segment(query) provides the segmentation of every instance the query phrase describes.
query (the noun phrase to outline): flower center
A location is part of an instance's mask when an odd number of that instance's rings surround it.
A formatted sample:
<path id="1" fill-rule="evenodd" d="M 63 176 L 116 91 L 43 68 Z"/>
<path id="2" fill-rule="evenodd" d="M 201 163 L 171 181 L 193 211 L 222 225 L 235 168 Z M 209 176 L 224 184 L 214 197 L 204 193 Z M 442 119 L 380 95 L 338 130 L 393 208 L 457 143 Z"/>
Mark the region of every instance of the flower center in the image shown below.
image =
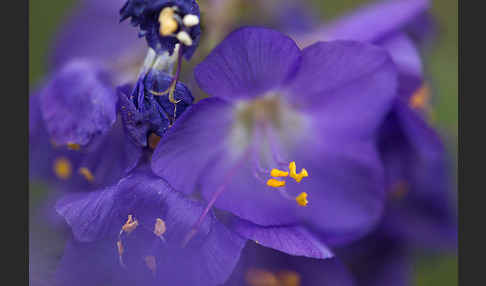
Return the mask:
<path id="1" fill-rule="evenodd" d="M 308 202 L 307 199 L 308 194 L 304 192 L 295 195 L 289 194 L 285 188 L 286 181 L 277 178 L 282 178 L 289 177 L 300 183 L 304 177 L 308 177 L 308 171 L 304 169 L 297 173 L 295 161 L 286 161 L 286 156 L 281 155 L 286 152 L 283 149 L 291 148 L 298 143 L 299 135 L 305 127 L 305 117 L 301 114 L 295 111 L 276 93 L 271 93 L 260 98 L 247 102 L 240 103 L 237 107 L 236 116 L 236 123 L 233 129 L 232 146 L 236 146 L 237 153 L 248 148 L 253 148 L 253 159 L 255 162 L 255 177 L 270 187 L 278 189 L 284 198 L 294 200 L 301 206 L 306 206 Z M 281 170 L 276 167 L 288 166 L 288 170 Z"/>
<path id="2" fill-rule="evenodd" d="M 248 101 L 243 101 L 237 104 L 235 115 L 235 123 L 232 129 L 231 139 L 231 144 L 235 149 L 239 153 L 243 152 L 251 143 L 255 136 L 261 136 L 268 135 L 266 130 L 271 128 L 282 144 L 289 145 L 297 144 L 297 140 L 300 134 L 306 127 L 304 115 L 294 110 L 276 93 L 270 93 L 262 97 Z M 256 138 L 259 139 L 265 140 L 265 138 Z"/>
<path id="3" fill-rule="evenodd" d="M 269 122 L 276 127 L 281 127 L 282 122 L 282 114 L 284 107 L 279 98 L 278 95 L 269 95 L 262 98 L 256 99 L 250 102 L 246 102 L 242 103 L 238 106 L 237 119 L 242 122 L 250 132 L 256 124 L 260 122 Z"/>
<path id="4" fill-rule="evenodd" d="M 296 139 L 299 139 L 299 132 L 303 132 L 307 126 L 305 118 L 302 114 L 295 112 L 277 93 L 271 93 L 267 95 L 251 101 L 243 101 L 237 104 L 234 123 L 229 138 L 232 154 L 235 158 L 235 164 L 225 173 L 223 182 L 212 195 L 206 207 L 184 240 L 183 246 L 196 234 L 201 223 L 220 195 L 228 189 L 232 182 L 234 176 L 237 175 L 243 164 L 248 161 L 254 162 L 254 177 L 265 185 L 277 189 L 283 198 L 296 201 L 299 206 L 304 206 L 308 204 L 306 192 L 301 192 L 297 195 L 293 195 L 285 189 L 286 182 L 268 177 L 290 177 L 298 183 L 309 174 L 304 168 L 297 174 L 295 161 L 290 162 L 282 159 L 280 148 L 282 144 L 290 146 L 298 143 Z M 288 171 L 279 170 L 273 167 L 288 165 Z M 265 167 L 261 167 L 261 161 L 266 162 Z"/>

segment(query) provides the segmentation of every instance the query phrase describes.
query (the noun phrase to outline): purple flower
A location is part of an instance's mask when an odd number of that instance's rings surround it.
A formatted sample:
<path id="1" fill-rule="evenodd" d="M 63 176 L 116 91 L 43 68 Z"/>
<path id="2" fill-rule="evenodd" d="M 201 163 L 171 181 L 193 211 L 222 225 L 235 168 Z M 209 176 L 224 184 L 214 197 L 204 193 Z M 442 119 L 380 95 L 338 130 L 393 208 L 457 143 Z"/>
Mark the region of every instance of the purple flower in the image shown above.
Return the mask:
<path id="1" fill-rule="evenodd" d="M 57 278 L 61 285 L 95 285 L 109 283 L 116 285 L 158 285 L 162 284 L 175 285 L 214 285 L 223 283 L 228 277 L 236 264 L 245 240 L 222 225 L 211 212 L 197 234 L 192 240 L 184 245 L 184 237 L 203 210 L 203 206 L 172 189 L 166 182 L 151 174 L 150 169 L 142 167 L 118 183 L 95 192 L 68 195 L 59 202 L 56 208 L 58 212 L 72 229 L 73 238 L 67 246 L 57 273 Z"/>
<path id="2" fill-rule="evenodd" d="M 107 73 L 99 66 L 88 61 L 80 60 L 74 60 L 66 65 L 53 75 L 44 87 L 30 98 L 30 120 L 29 133 L 30 143 L 29 152 L 31 165 L 30 170 L 31 177 L 49 182 L 54 186 L 58 186 L 66 190 L 88 190 L 116 182 L 129 171 L 137 165 L 142 155 L 142 149 L 137 147 L 130 142 L 124 133 L 121 118 L 117 119 L 116 108 L 118 99 L 111 84 Z"/>
<path id="3" fill-rule="evenodd" d="M 190 91 L 183 83 L 179 82 L 175 85 L 174 98 L 176 103 L 172 103 L 167 100 L 168 94 L 162 95 L 158 93 L 168 90 L 174 78 L 159 70 L 155 69 L 151 69 L 148 73 L 141 75 L 134 89 L 129 86 L 124 86 L 118 89 L 120 99 L 119 110 L 128 134 L 138 146 L 145 147 L 149 144 L 148 139 L 152 133 L 161 138 L 170 126 L 174 123 L 175 119 L 182 115 L 186 108 L 192 104 L 193 98 Z"/>
<path id="4" fill-rule="evenodd" d="M 198 46 L 201 32 L 199 6 L 195 0 L 128 0 L 120 11 L 121 21 L 131 17 L 131 24 L 140 28 L 139 36 L 146 38 L 148 45 L 158 53 L 168 51 L 171 56 L 173 54 L 176 44 L 182 44 L 181 52 L 189 61 Z"/>
<path id="5" fill-rule="evenodd" d="M 187 110 L 161 140 L 152 157 L 152 169 L 177 189 L 187 194 L 199 191 L 208 202 L 207 210 L 213 205 L 235 215 L 262 230 L 257 232 L 250 229 L 254 235 L 266 235 L 266 230 L 292 233 L 303 240 L 292 240 L 287 243 L 304 240 L 315 241 L 304 232 L 296 231 L 294 226 L 301 224 L 318 233 L 326 243 L 335 243 L 353 239 L 365 233 L 376 223 L 382 213 L 384 194 L 383 169 L 374 143 L 379 126 L 390 107 L 396 91 L 396 75 L 394 66 L 385 50 L 369 45 L 350 41 L 320 42 L 301 51 L 291 39 L 275 31 L 262 28 L 242 28 L 229 35 L 194 71 L 199 86 L 213 97 L 201 101 Z M 269 239 L 267 247 L 283 248 L 277 239 Z M 318 257 L 329 257 L 324 247 L 319 247 Z M 301 250 L 294 247 L 286 247 L 296 252 Z M 315 252 L 305 254 L 312 257 Z"/>
<path id="6" fill-rule="evenodd" d="M 67 191 L 86 191 L 115 182 L 136 166 L 141 158 L 142 150 L 134 146 L 124 133 L 121 121 L 117 121 L 111 130 L 106 134 L 97 138 L 90 146 L 82 147 L 75 145 L 65 146 L 53 144 L 41 118 L 37 118 L 38 123 L 33 132 L 29 134 L 29 175 L 31 179 L 48 183 L 50 187 Z M 39 109 L 36 103 L 39 97 L 38 95 L 32 95 L 30 103 L 30 109 Z"/>
<path id="7" fill-rule="evenodd" d="M 385 215 L 380 230 L 395 238 L 402 240 L 404 244 L 432 249 L 449 249 L 456 246 L 457 237 L 456 220 L 453 209 L 449 177 L 449 164 L 444 146 L 438 134 L 425 121 L 422 113 L 406 102 L 398 101 L 382 127 L 379 139 L 379 146 L 386 169 L 387 188 L 390 199 L 388 201 Z M 415 94 L 414 97 L 423 95 Z"/>
<path id="8" fill-rule="evenodd" d="M 175 57 L 171 57 L 166 54 L 156 55 L 153 50 L 149 50 L 145 62 L 141 67 L 136 87 L 133 91 L 127 91 L 129 84 L 120 89 L 123 93 L 117 94 L 115 86 L 120 79 L 120 74 L 113 72 L 107 61 L 90 58 L 74 58 L 62 66 L 48 81 L 39 92 L 39 99 L 35 99 L 33 110 L 30 129 L 31 141 L 31 161 L 39 158 L 48 165 L 34 164 L 29 173 L 34 177 L 52 182 L 60 181 L 67 189 L 85 190 L 114 183 L 137 165 L 142 157 L 142 148 L 149 147 L 155 148 L 157 142 L 166 130 L 193 100 L 191 93 L 184 84 L 175 81 L 167 74 L 172 72 Z M 158 94 L 168 87 L 175 86 L 169 97 Z M 181 71 L 179 62 L 176 76 Z"/>
<path id="9" fill-rule="evenodd" d="M 433 129 L 429 128 L 418 112 L 402 102 L 398 102 L 391 113 L 387 117 L 380 131 L 379 142 L 379 149 L 385 165 L 388 197 L 382 219 L 377 228 L 368 236 L 352 245 L 336 251 L 338 256 L 350 264 L 354 275 L 364 285 L 410 285 L 412 276 L 413 256 L 413 251 L 418 249 L 430 252 L 455 250 L 457 241 L 457 225 L 450 198 L 450 192 L 448 187 L 446 153 L 440 139 Z"/>
<path id="10" fill-rule="evenodd" d="M 71 163 L 67 164 L 63 164 L 67 161 L 71 162 L 75 155 L 75 153 L 67 148 L 56 148 L 56 146 L 50 142 L 50 138 L 45 125 L 40 108 L 39 99 L 39 93 L 37 91 L 29 97 L 29 178 L 35 180 L 42 180 L 52 182 L 58 178 L 62 180 L 65 178 L 70 177 L 72 173 Z"/>
<path id="11" fill-rule="evenodd" d="M 56 276 L 60 285 L 88 285 L 111 282 L 124 285 L 155 285 L 163 281 L 177 285 L 189 285 L 204 280 L 209 285 L 221 284 L 230 274 L 238 259 L 244 240 L 218 222 L 212 213 L 193 239 L 182 246 L 184 237 L 202 209 L 198 204 L 178 194 L 163 181 L 147 172 L 139 171 L 117 183 L 137 166 L 147 161 L 150 153 L 133 144 L 129 133 L 144 126 L 130 125 L 130 108 L 135 107 L 134 114 L 148 114 L 151 120 L 166 118 L 170 125 L 192 101 L 190 91 L 181 83 L 176 83 L 173 96 L 177 104 L 177 111 L 167 97 L 155 95 L 173 83 L 172 78 L 163 72 L 160 65 L 144 66 L 132 98 L 124 94 L 120 98 L 116 96 L 108 73 L 102 67 L 87 60 L 74 60 L 58 71 L 38 94 L 31 98 L 30 134 L 31 138 L 30 160 L 43 159 L 39 169 L 53 168 L 47 173 L 38 172 L 37 166 L 30 167 L 32 176 L 39 175 L 58 189 L 78 192 L 67 195 L 58 203 L 57 210 L 72 229 L 73 237 L 67 246 Z M 151 121 L 151 127 L 159 128 L 153 132 L 165 132 L 163 123 Z M 189 268 L 192 275 L 183 274 Z M 52 138 L 56 138 L 56 144 L 51 143 Z M 147 132 L 145 140 L 151 135 Z M 156 57 L 165 62 L 163 57 Z"/>
<path id="12" fill-rule="evenodd" d="M 450 196 L 447 155 L 440 137 L 434 129 L 427 123 L 426 119 L 430 89 L 423 80 L 422 63 L 415 44 L 411 39 L 410 32 L 415 35 L 419 24 L 422 31 L 429 29 L 424 25 L 424 16 L 429 6 L 428 1 L 417 0 L 413 1 L 389 1 L 367 7 L 322 27 L 307 35 L 295 36 L 302 47 L 313 41 L 328 39 L 342 39 L 366 41 L 384 47 L 389 52 L 398 68 L 399 76 L 399 96 L 395 101 L 392 109 L 381 125 L 377 141 L 380 155 L 385 166 L 386 189 L 388 197 L 383 217 L 377 229 L 365 239 L 348 249 L 346 260 L 351 264 L 356 277 L 366 285 L 409 285 L 412 263 L 410 251 L 418 247 L 428 250 L 450 250 L 456 248 L 457 236 L 456 220 Z M 342 258 L 341 250 L 337 255 Z M 418 38 L 423 42 L 423 37 Z"/>
<path id="13" fill-rule="evenodd" d="M 424 24 L 424 17 L 429 7 L 429 0 L 394 0 L 370 5 L 317 29 L 311 33 L 296 35 L 297 41 L 303 47 L 314 41 L 341 39 L 366 41 L 383 47 L 389 52 L 399 71 L 399 95 L 396 99 L 392 109 L 383 122 L 378 137 L 379 152 L 385 166 L 387 192 L 392 199 L 388 202 L 382 229 L 410 243 L 421 245 L 426 244 L 432 247 L 451 245 L 456 238 L 455 220 L 449 195 L 448 164 L 445 149 L 439 135 L 426 121 L 427 102 L 430 97 L 430 89 L 423 79 L 422 62 L 416 46 L 409 35 L 409 31 L 415 32 L 418 24 Z M 423 31 L 429 27 L 421 26 Z"/>

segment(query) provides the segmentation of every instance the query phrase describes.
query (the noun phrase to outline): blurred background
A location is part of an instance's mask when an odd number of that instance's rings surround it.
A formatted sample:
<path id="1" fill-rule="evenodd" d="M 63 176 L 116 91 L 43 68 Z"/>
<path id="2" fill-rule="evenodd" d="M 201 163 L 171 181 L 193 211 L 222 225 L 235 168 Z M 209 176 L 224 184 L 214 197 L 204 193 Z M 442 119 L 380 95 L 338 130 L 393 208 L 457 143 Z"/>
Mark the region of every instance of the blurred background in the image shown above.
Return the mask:
<path id="1" fill-rule="evenodd" d="M 434 117 L 432 122 L 439 131 L 447 145 L 451 160 L 455 164 L 451 170 L 454 186 L 453 190 L 457 190 L 456 184 L 458 127 L 458 0 L 433 0 L 432 5 L 432 12 L 438 25 L 438 34 L 433 44 L 425 49 L 425 69 L 429 79 L 437 93 L 434 99 Z M 32 90 L 40 83 L 49 70 L 48 63 L 48 57 L 53 44 L 53 38 L 57 30 L 63 23 L 63 19 L 69 16 L 69 12 L 76 4 L 76 0 L 31 0 L 29 10 L 29 83 Z M 30 276 L 35 275 L 43 276 L 54 271 L 55 266 L 62 253 L 63 243 L 61 237 L 48 226 L 39 219 L 39 214 L 45 207 L 45 202 L 49 201 L 47 189 L 41 185 L 31 184 L 29 190 L 30 222 L 30 230 L 31 238 L 35 233 L 35 238 L 30 241 L 31 247 L 38 247 L 43 250 L 38 255 L 49 257 L 49 261 L 45 261 L 31 270 Z M 457 255 L 425 255 L 417 252 L 414 268 L 415 277 L 414 281 L 415 285 L 433 285 L 450 286 L 457 285 Z M 360 0 L 312 0 L 315 10 L 322 18 L 332 19 L 341 15 L 350 10 L 370 1 Z"/>

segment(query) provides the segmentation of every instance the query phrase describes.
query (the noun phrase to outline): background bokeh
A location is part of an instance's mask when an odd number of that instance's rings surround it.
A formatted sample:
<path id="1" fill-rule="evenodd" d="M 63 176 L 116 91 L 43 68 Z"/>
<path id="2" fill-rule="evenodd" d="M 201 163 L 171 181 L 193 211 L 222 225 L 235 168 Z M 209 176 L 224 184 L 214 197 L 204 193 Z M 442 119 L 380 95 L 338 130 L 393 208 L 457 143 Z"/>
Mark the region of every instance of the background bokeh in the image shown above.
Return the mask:
<path id="1" fill-rule="evenodd" d="M 424 50 L 425 66 L 429 79 L 435 91 L 433 124 L 437 127 L 447 144 L 451 160 L 454 164 L 451 184 L 456 185 L 458 126 L 458 0 L 433 0 L 432 5 L 432 12 L 438 24 L 438 35 L 432 44 Z M 75 5 L 76 0 L 31 0 L 29 10 L 29 82 L 31 91 L 40 83 L 49 70 L 47 64 L 54 34 L 62 24 L 64 19 Z M 43 262 L 30 269 L 30 275 L 39 276 L 42 285 L 42 277 L 53 272 L 57 260 L 62 253 L 63 243 L 60 237 L 39 219 L 39 213 L 43 211 L 41 207 L 48 199 L 46 189 L 42 186 L 30 184 L 29 193 L 30 219 L 29 226 L 31 237 L 35 235 L 35 239 L 30 240 L 31 247 L 37 247 L 43 250 L 35 255 L 42 256 Z M 418 252 L 414 269 L 415 275 L 415 284 L 420 286 L 431 285 L 452 286 L 457 285 L 457 255 L 425 255 Z M 362 0 L 312 0 L 314 6 L 323 18 L 331 19 L 340 15 L 351 9 L 370 1 Z M 48 260 L 43 259 L 48 256 Z"/>

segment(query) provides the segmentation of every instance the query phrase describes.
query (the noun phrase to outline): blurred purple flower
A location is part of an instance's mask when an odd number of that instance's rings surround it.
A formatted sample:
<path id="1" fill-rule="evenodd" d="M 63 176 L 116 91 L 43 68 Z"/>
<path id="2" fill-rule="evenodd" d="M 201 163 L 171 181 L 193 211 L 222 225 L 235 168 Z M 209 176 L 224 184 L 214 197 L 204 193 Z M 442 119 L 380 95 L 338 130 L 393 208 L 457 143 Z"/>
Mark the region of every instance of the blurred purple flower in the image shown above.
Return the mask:
<path id="1" fill-rule="evenodd" d="M 407 34 L 411 27 L 416 30 L 418 24 L 424 24 L 424 17 L 429 7 L 429 0 L 393 0 L 370 5 L 328 24 L 308 34 L 296 35 L 297 42 L 304 46 L 314 41 L 340 39 L 366 41 L 383 47 L 389 52 L 399 71 L 399 97 L 395 99 L 394 106 L 382 124 L 378 139 L 380 153 L 385 166 L 388 193 L 394 198 L 406 195 L 405 200 L 396 200 L 387 207 L 388 212 L 384 217 L 385 223 L 390 231 L 404 235 L 415 242 L 430 243 L 431 239 L 451 242 L 455 236 L 454 217 L 449 195 L 450 195 L 446 152 L 438 134 L 425 120 L 425 113 L 430 95 L 430 90 L 423 80 L 422 62 L 415 44 Z M 431 246 L 438 245 L 436 240 Z"/>
<path id="2" fill-rule="evenodd" d="M 389 197 L 382 220 L 377 229 L 371 234 L 346 251 L 348 255 L 347 260 L 354 265 L 353 270 L 363 285 L 408 285 L 411 273 L 411 264 L 410 249 L 418 247 L 429 251 L 455 249 L 457 240 L 457 226 L 451 199 L 449 172 L 445 149 L 438 134 L 426 121 L 426 116 L 430 94 L 430 89 L 423 79 L 422 63 L 416 45 L 409 35 L 417 36 L 417 30 L 430 31 L 430 22 L 426 16 L 429 2 L 424 0 L 403 1 L 397 0 L 371 5 L 348 15 L 307 34 L 294 35 L 302 47 L 315 41 L 340 39 L 365 41 L 384 47 L 390 54 L 399 71 L 399 96 L 395 101 L 394 106 L 382 124 L 377 141 L 382 160 L 385 166 L 387 192 Z M 426 41 L 425 36 L 431 34 L 419 33 L 417 40 Z"/>
<path id="3" fill-rule="evenodd" d="M 370 45 L 347 41 L 319 43 L 300 51 L 291 39 L 275 31 L 262 28 L 242 28 L 229 35 L 195 70 L 196 79 L 202 89 L 213 96 L 198 103 L 187 110 L 161 140 L 152 157 L 152 167 L 155 173 L 164 178 L 175 188 L 187 194 L 200 190 L 209 203 L 207 209 L 213 206 L 229 211 L 247 222 L 238 230 L 243 236 L 262 241 L 263 245 L 291 253 L 315 257 L 330 257 L 330 252 L 304 228 L 294 226 L 302 222 L 330 244 L 354 239 L 370 230 L 380 217 L 384 198 L 383 171 L 374 142 L 379 125 L 390 108 L 396 92 L 396 74 L 393 64 L 385 51 Z M 292 160 L 305 169 L 297 171 Z"/>
<path id="4" fill-rule="evenodd" d="M 201 225 L 198 233 L 188 244 L 183 244 L 185 236 L 203 210 L 203 206 L 175 191 L 164 181 L 152 174 L 149 168 L 142 167 L 118 183 L 95 192 L 74 194 L 69 195 L 60 200 L 56 208 L 72 229 L 73 237 L 67 246 L 57 273 L 57 278 L 60 285 L 97 285 L 109 283 L 116 285 L 214 285 L 223 283 L 229 276 L 237 262 L 245 241 L 220 223 L 212 213 L 208 215 L 207 220 Z"/>
<path id="5" fill-rule="evenodd" d="M 457 239 L 457 228 L 452 201 L 452 195 L 450 187 L 449 165 L 445 148 L 438 135 L 424 120 L 420 112 L 403 103 L 398 103 L 385 122 L 380 133 L 379 144 L 381 154 L 387 170 L 387 186 L 389 197 L 386 214 L 383 219 L 382 230 L 387 232 L 390 236 L 400 239 L 409 244 L 430 249 L 455 248 L 455 243 Z"/>
<path id="6" fill-rule="evenodd" d="M 84 0 L 77 5 L 63 23 L 56 37 L 50 63 L 54 74 L 30 96 L 29 111 L 29 172 L 32 179 L 49 182 L 51 186 L 60 185 L 79 190 L 116 182 L 123 175 L 126 169 L 134 168 L 142 151 L 126 140 L 121 121 L 115 114 L 117 98 L 115 92 L 115 85 L 135 78 L 143 58 L 145 44 L 130 33 L 131 28 L 119 24 L 118 8 L 123 5 L 123 0 L 110 0 L 106 1 Z M 95 112 L 101 120 L 94 121 L 92 116 Z M 101 103 L 97 103 L 96 95 L 101 97 Z M 53 141 L 53 132 L 59 133 Z M 72 111 L 78 112 L 77 116 L 73 116 Z M 84 122 L 80 129 L 79 122 Z M 82 127 L 87 128 L 80 133 Z M 46 115 L 48 121 L 43 120 Z"/>
<path id="7" fill-rule="evenodd" d="M 88 190 L 116 182 L 128 171 L 136 165 L 143 151 L 131 143 L 124 133 L 121 119 L 117 118 L 115 85 L 135 80 L 146 51 L 145 43 L 131 34 L 131 28 L 119 24 L 118 8 L 124 4 L 121 0 L 98 1 L 86 0 L 79 3 L 63 24 L 56 38 L 50 63 L 54 74 L 30 96 L 29 111 L 29 175 L 31 179 L 47 182 L 53 187 L 68 190 Z"/>
<path id="8" fill-rule="evenodd" d="M 109 75 L 101 70 L 99 66 L 83 60 L 76 60 L 69 63 L 52 76 L 45 86 L 36 93 L 30 97 L 29 116 L 29 148 L 30 174 L 31 178 L 48 182 L 65 190 L 87 190 L 114 183 L 137 165 L 142 155 L 142 149 L 137 147 L 130 142 L 124 133 L 121 118 L 117 119 L 116 106 L 118 100 L 115 93 L 111 88 Z"/>
<path id="9" fill-rule="evenodd" d="M 52 77 L 49 82 L 45 85 L 40 94 L 41 100 L 41 111 L 48 130 L 54 143 L 59 145 L 76 144 L 83 146 L 87 145 L 96 135 L 102 134 L 109 130 L 116 120 L 116 104 L 117 100 L 116 95 L 111 86 L 109 74 L 97 65 L 87 61 L 77 60 L 71 61 Z"/>
<path id="10" fill-rule="evenodd" d="M 162 70 L 170 73 L 174 60 L 166 55 L 151 58 L 150 52 L 145 56 L 159 63 L 157 72 L 153 70 L 152 62 L 143 64 L 135 38 L 127 40 L 127 30 L 119 28 L 118 15 L 116 6 L 121 6 L 120 1 L 85 1 L 66 25 L 65 29 L 61 31 L 56 48 L 59 52 L 54 60 L 56 70 L 45 86 L 40 88 L 38 99 L 31 100 L 36 106 L 31 106 L 31 161 L 45 162 L 44 166 L 34 163 L 29 173 L 34 177 L 52 182 L 61 182 L 71 189 L 89 189 L 114 183 L 134 167 L 142 156 L 142 149 L 134 145 L 124 133 L 125 128 L 131 136 L 135 127 L 128 128 L 126 113 L 121 112 L 122 117 L 117 115 L 118 97 L 114 88 L 121 83 L 136 81 L 135 68 L 139 76 L 139 83 L 143 80 L 148 87 L 156 90 L 163 87 L 169 76 L 163 74 Z M 167 107 L 173 103 L 165 102 L 168 97 L 158 97 L 146 108 L 158 109 L 159 112 L 152 112 L 152 119 L 158 116 L 159 122 L 164 116 L 175 119 L 176 115 Z M 192 96 L 182 83 L 177 83 L 176 96 L 181 96 L 180 91 L 188 95 L 189 101 L 180 103 L 176 114 L 181 114 L 187 105 L 192 103 Z M 165 120 L 165 124 L 157 126 L 156 134 L 161 136 L 163 131 L 173 122 Z M 149 134 L 142 133 L 139 141 L 144 143 L 140 147 L 147 147 L 146 141 Z M 130 58 L 128 67 L 117 65 L 125 60 L 127 52 Z M 79 184 L 72 182 L 77 177 L 84 178 Z M 136 97 L 143 102 L 146 96 Z M 108 36 L 101 36 L 104 30 Z M 93 23 L 100 27 L 94 28 Z M 150 78 L 145 80 L 147 74 Z M 165 109 L 167 114 L 162 114 Z"/>

